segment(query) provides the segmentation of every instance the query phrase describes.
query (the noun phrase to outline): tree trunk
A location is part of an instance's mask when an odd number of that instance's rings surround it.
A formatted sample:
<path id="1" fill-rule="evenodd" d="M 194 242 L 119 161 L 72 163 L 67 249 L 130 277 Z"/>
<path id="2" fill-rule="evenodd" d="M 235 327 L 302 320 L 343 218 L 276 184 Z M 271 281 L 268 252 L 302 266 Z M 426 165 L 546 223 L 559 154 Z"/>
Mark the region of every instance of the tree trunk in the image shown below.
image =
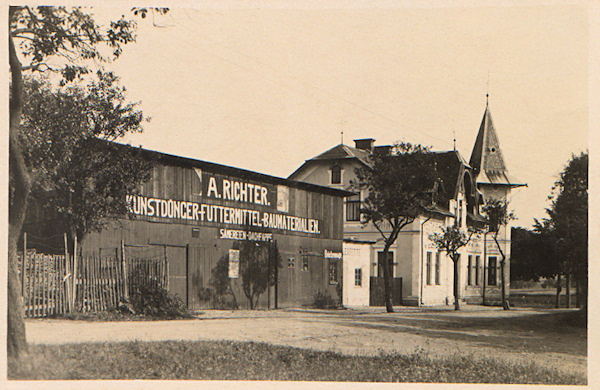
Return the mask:
<path id="1" fill-rule="evenodd" d="M 487 270 L 488 266 L 487 265 L 487 257 L 486 250 L 487 246 L 486 242 L 487 232 L 484 232 L 483 245 L 483 265 L 482 272 L 483 276 L 482 287 L 482 305 L 485 306 L 486 304 L 486 296 Z"/>
<path id="2" fill-rule="evenodd" d="M 389 269 L 389 265 L 388 256 L 390 244 L 386 243 L 384 247 L 383 253 L 382 257 L 383 257 L 382 264 L 384 280 L 384 298 L 386 306 L 386 312 L 390 313 L 394 312 L 393 307 L 391 296 L 391 270 Z"/>
<path id="3" fill-rule="evenodd" d="M 453 262 L 454 275 L 453 286 L 454 300 L 455 310 L 460 310 L 459 291 L 459 257 L 455 258 L 457 259 L 452 258 Z"/>
<path id="4" fill-rule="evenodd" d="M 506 258 L 504 253 L 497 239 L 498 231 L 496 231 L 494 236 L 494 240 L 499 251 L 501 255 L 500 267 L 501 277 L 501 297 L 502 305 L 504 310 L 509 310 L 510 306 L 506 294 L 506 289 L 505 262 Z"/>
<path id="5" fill-rule="evenodd" d="M 581 290 L 580 285 L 579 278 L 575 277 L 576 297 L 576 306 L 577 308 L 581 308 Z"/>
<path id="6" fill-rule="evenodd" d="M 571 275 L 570 271 L 567 271 L 566 276 L 566 298 L 567 296 L 566 306 L 567 308 L 571 308 L 571 296 L 570 289 L 571 279 Z"/>
<path id="7" fill-rule="evenodd" d="M 560 308 L 560 301 L 561 285 L 561 273 L 557 274 L 557 278 L 556 295 L 556 308 Z"/>
<path id="8" fill-rule="evenodd" d="M 8 276 L 7 307 L 7 350 L 8 356 L 19 357 L 27 348 L 24 320 L 24 314 L 20 282 L 18 275 L 18 267 L 17 246 L 27 208 L 27 200 L 29 195 L 30 185 L 29 176 L 24 161 L 19 140 L 20 125 L 23 103 L 23 83 L 21 65 L 17 57 L 14 43 L 11 36 L 9 42 L 9 56 L 11 75 L 11 96 L 9 108 L 10 116 L 9 139 L 9 173 L 11 189 L 9 208 Z"/>

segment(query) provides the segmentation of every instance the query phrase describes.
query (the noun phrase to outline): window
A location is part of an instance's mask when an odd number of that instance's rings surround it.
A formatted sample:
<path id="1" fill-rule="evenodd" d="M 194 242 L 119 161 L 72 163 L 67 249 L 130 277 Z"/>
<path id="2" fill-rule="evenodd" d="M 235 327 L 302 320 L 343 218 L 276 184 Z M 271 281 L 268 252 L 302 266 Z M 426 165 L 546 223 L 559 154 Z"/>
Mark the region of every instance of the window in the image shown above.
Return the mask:
<path id="1" fill-rule="evenodd" d="M 356 268 L 354 273 L 355 279 L 355 286 L 362 286 L 362 268 Z"/>
<path id="2" fill-rule="evenodd" d="M 346 221 L 360 221 L 360 194 L 356 194 L 346 198 Z"/>
<path id="3" fill-rule="evenodd" d="M 440 252 L 436 252 L 435 271 L 435 281 L 436 285 L 440 285 L 441 284 L 440 279 L 440 265 L 441 267 L 440 260 Z"/>
<path id="4" fill-rule="evenodd" d="M 432 285 L 432 254 L 431 252 L 427 252 L 426 272 L 426 281 L 427 285 Z"/>
<path id="5" fill-rule="evenodd" d="M 467 274 L 467 285 L 471 286 L 472 284 L 473 286 L 472 273 L 472 255 L 468 255 Z"/>
<path id="6" fill-rule="evenodd" d="M 288 257 L 288 268 L 292 269 L 295 268 L 295 259 L 294 257 L 290 257 L 289 259 Z"/>
<path id="7" fill-rule="evenodd" d="M 329 259 L 329 284 L 338 284 L 337 277 L 337 261 L 334 259 Z"/>
<path id="8" fill-rule="evenodd" d="M 478 286 L 479 286 L 480 273 L 480 256 L 478 255 L 476 256 L 475 257 L 475 285 Z"/>
<path id="9" fill-rule="evenodd" d="M 496 257 L 489 257 L 488 264 L 488 285 L 493 286 L 497 285 L 497 261 Z"/>
<path id="10" fill-rule="evenodd" d="M 378 270 L 377 276 L 379 277 L 383 277 L 383 251 L 379 251 L 381 252 L 378 252 Z M 393 252 L 388 252 L 388 262 L 390 266 L 391 275 L 393 278 L 394 274 L 393 269 L 394 264 L 393 260 L 394 256 Z"/>
<path id="11" fill-rule="evenodd" d="M 457 224 L 460 228 L 462 225 L 462 217 L 463 201 L 461 200 L 458 201 L 457 214 L 456 212 L 457 218 Z"/>
<path id="12" fill-rule="evenodd" d="M 341 184 L 341 170 L 342 172 L 341 166 L 337 165 L 334 165 L 331 169 L 331 184 Z"/>
<path id="13" fill-rule="evenodd" d="M 302 254 L 302 270 L 304 271 L 308 271 L 309 265 L 308 257 L 310 257 L 306 254 Z"/>
<path id="14" fill-rule="evenodd" d="M 200 229 L 198 228 L 192 228 L 192 237 L 194 238 L 198 238 L 200 235 Z"/>

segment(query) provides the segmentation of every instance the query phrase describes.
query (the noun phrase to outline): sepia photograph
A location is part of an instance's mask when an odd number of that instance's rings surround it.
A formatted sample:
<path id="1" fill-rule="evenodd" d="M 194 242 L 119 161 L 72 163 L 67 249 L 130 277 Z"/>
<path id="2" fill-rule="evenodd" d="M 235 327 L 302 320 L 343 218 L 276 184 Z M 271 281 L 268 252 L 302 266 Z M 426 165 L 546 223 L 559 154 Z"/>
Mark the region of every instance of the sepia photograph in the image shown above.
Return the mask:
<path id="1" fill-rule="evenodd" d="M 166 2 L 159 7 L 120 2 L 44 5 L 22 2 L 3 7 L 8 24 L 5 165 L 7 257 L 5 264 L 6 371 L 3 383 L 7 388 L 152 387 L 201 387 L 335 387 L 395 384 L 564 385 L 591 386 L 588 365 L 588 217 L 588 175 L 591 120 L 590 84 L 594 7 L 587 1 L 383 1 L 287 1 Z"/>

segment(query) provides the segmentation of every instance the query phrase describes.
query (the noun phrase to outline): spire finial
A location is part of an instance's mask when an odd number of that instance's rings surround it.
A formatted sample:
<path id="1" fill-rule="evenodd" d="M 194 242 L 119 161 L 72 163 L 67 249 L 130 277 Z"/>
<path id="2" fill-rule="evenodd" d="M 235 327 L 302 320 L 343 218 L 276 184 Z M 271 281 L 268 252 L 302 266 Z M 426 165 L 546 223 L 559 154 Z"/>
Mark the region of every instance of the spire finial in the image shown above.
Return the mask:
<path id="1" fill-rule="evenodd" d="M 340 120 L 341 132 L 341 144 L 343 144 L 344 143 L 343 138 L 343 134 L 344 134 L 343 130 L 344 124 L 347 122 L 343 119 Z"/>
<path id="2" fill-rule="evenodd" d="M 453 146 L 455 152 L 456 150 L 456 137 L 455 130 L 453 130 Z"/>
<path id="3" fill-rule="evenodd" d="M 490 80 L 489 70 L 488 73 L 487 87 L 486 98 L 486 108 L 488 107 L 489 101 L 489 78 Z"/>

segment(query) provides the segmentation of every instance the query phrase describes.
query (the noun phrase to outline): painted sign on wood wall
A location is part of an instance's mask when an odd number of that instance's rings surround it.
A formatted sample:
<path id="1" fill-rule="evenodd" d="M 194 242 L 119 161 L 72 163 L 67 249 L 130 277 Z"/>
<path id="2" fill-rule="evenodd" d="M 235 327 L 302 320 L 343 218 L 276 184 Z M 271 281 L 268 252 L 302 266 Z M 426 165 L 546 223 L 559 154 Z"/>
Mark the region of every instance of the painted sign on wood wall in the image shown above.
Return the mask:
<path id="1" fill-rule="evenodd" d="M 277 230 L 315 235 L 321 235 L 319 219 L 290 214 L 290 195 L 289 188 L 283 185 L 275 185 L 246 180 L 203 171 L 195 167 L 192 175 L 170 170 L 172 178 L 164 174 L 170 167 L 160 167 L 161 174 L 155 176 L 151 182 L 144 185 L 140 195 L 126 195 L 129 214 L 154 219 L 167 219 L 199 225 L 216 226 L 236 225 L 246 230 L 254 228 L 263 233 L 267 230 Z M 236 232 L 226 230 L 220 235 L 225 239 L 237 239 Z M 270 241 L 269 236 L 255 238 L 259 241 Z M 172 195 L 172 197 L 162 197 L 161 195 Z M 185 177 L 181 181 L 178 176 Z"/>

